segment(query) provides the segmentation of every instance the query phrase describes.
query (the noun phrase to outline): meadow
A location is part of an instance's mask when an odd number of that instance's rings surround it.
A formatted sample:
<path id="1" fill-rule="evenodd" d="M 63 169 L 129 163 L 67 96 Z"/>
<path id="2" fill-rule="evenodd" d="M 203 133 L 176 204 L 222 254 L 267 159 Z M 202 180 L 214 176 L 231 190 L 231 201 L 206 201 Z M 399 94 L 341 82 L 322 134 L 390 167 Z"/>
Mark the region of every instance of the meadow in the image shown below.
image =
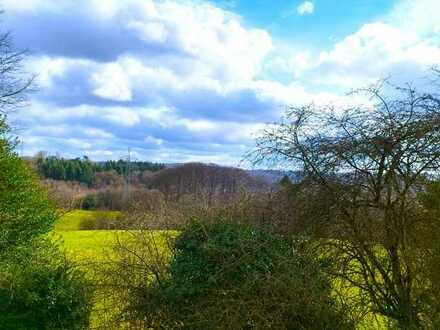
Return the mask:
<path id="1" fill-rule="evenodd" d="M 89 222 L 94 220 L 97 212 L 104 213 L 104 211 L 95 211 L 73 210 L 62 215 L 56 224 L 53 234 L 54 239 L 57 240 L 62 250 L 65 251 L 67 257 L 81 267 L 90 279 L 96 280 L 96 265 L 102 265 L 103 262 L 108 262 L 117 258 L 117 254 L 115 250 L 115 245 L 118 240 L 128 240 L 136 235 L 136 231 L 111 230 L 82 230 L 81 225 L 85 222 Z M 99 328 L 103 320 L 102 310 L 101 293 L 97 291 L 95 303 L 91 317 L 91 328 Z M 371 316 L 357 326 L 360 329 L 370 329 L 387 328 L 383 318 Z M 120 215 L 120 212 L 106 211 L 108 219 L 114 219 Z M 153 236 L 159 236 L 165 233 L 165 231 L 155 230 Z M 346 294 L 354 294 L 356 290 L 353 291 L 345 289 Z"/>
<path id="2" fill-rule="evenodd" d="M 68 259 L 79 267 L 93 283 L 99 283 L 102 269 L 104 264 L 109 264 L 117 259 L 118 254 L 116 248 L 118 242 L 126 242 L 139 234 L 139 231 L 109 230 L 85 230 L 81 229 L 85 223 L 88 225 L 92 224 L 98 217 L 102 219 L 104 217 L 110 220 L 114 220 L 122 214 L 120 212 L 108 211 L 96 211 L 75 210 L 63 213 L 55 225 L 51 236 L 58 244 L 62 251 L 64 251 Z M 109 303 L 103 301 L 107 295 L 98 284 L 98 289 L 96 290 L 92 309 L 90 325 L 91 329 L 96 329 L 104 327 L 108 328 L 108 319 L 114 314 L 106 307 Z M 164 236 L 169 237 L 170 234 L 174 236 L 177 232 L 158 230 L 150 232 L 153 238 L 165 251 Z"/>
<path id="3" fill-rule="evenodd" d="M 60 211 L 61 215 L 59 219 L 56 223 L 54 227 L 55 231 L 59 232 L 74 231 L 78 231 L 83 230 L 88 225 L 93 224 L 93 221 L 97 221 L 98 217 L 103 218 L 109 221 L 116 220 L 121 214 L 121 212 L 115 211 L 99 211 L 77 210 L 72 210 L 67 212 L 65 211 Z"/>

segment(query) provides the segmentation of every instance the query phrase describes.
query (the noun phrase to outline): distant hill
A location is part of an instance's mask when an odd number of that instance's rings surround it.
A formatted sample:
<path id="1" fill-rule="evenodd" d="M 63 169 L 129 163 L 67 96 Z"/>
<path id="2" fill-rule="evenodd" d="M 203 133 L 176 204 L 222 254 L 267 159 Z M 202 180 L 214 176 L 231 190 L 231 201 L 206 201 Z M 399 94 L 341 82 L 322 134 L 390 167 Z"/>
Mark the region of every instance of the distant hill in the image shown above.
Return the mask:
<path id="1" fill-rule="evenodd" d="M 231 167 L 226 167 L 213 164 L 193 163 L 186 163 L 181 165 L 169 166 L 153 175 L 150 182 L 149 187 L 160 191 L 166 195 L 169 199 L 178 199 L 183 196 L 188 195 L 194 196 L 199 195 L 203 195 L 209 198 L 216 198 L 220 197 L 225 198 L 239 192 L 242 188 L 248 191 L 259 191 L 269 188 L 268 182 L 257 176 L 252 175 L 247 171 L 242 169 Z"/>
<path id="2" fill-rule="evenodd" d="M 293 171 L 273 170 L 269 170 L 260 169 L 256 170 L 247 170 L 247 174 L 248 172 L 251 176 L 260 178 L 266 182 L 270 184 L 275 184 L 277 183 L 286 175 L 290 178 L 292 182 L 296 183 L 300 181 L 301 181 L 302 175 L 300 171 Z"/>
<path id="3" fill-rule="evenodd" d="M 301 171 L 270 170 L 271 169 L 257 169 L 255 170 L 239 169 L 244 171 L 253 177 L 261 179 L 265 182 L 272 185 L 278 183 L 286 174 L 290 178 L 292 182 L 298 182 L 301 180 L 302 176 Z M 175 168 L 189 163 L 164 163 L 165 168 Z M 217 166 L 221 167 L 223 166 L 212 163 L 204 163 L 204 165 L 211 166 Z M 234 167 L 227 167 L 231 168 L 240 169 Z"/>
<path id="4" fill-rule="evenodd" d="M 251 170 L 222 166 L 211 163 L 167 163 L 163 164 L 144 161 L 134 161 L 130 163 L 130 170 L 132 173 L 139 172 L 156 172 L 153 181 L 157 182 L 162 180 L 166 175 L 168 182 L 170 177 L 180 177 L 191 169 L 192 176 L 197 175 L 201 181 L 208 180 L 205 176 L 216 175 L 216 181 L 221 180 L 224 182 L 232 182 L 233 186 L 237 184 L 253 190 L 262 185 L 272 185 L 276 184 L 286 175 L 290 178 L 292 182 L 297 182 L 301 180 L 301 174 L 297 171 L 292 171 L 261 169 L 251 169 Z M 40 155 L 36 157 L 26 157 L 26 161 L 32 164 L 43 178 L 65 181 L 77 181 L 90 185 L 94 182 L 94 178 L 99 172 L 114 171 L 121 176 L 125 175 L 128 165 L 126 160 L 93 161 L 85 157 L 73 159 L 65 159 L 55 156 L 48 156 Z M 214 179 L 209 178 L 211 184 Z M 230 180 L 225 179 L 229 177 Z"/>

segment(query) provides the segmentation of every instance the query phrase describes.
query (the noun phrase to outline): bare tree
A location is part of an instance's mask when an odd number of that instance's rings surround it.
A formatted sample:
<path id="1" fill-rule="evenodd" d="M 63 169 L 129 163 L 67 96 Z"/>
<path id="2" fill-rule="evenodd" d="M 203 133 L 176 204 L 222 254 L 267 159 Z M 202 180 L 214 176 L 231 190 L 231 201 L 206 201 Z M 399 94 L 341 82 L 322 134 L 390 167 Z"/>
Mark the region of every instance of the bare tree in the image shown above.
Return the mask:
<path id="1" fill-rule="evenodd" d="M 316 223 L 325 229 L 327 239 L 322 240 L 327 252 L 336 258 L 335 274 L 360 290 L 355 301 L 395 321 L 401 329 L 419 328 L 429 317 L 426 312 L 430 287 L 423 275 L 423 256 L 428 248 L 419 242 L 423 239 L 417 236 L 417 228 L 429 226 L 425 218 L 419 216 L 420 207 L 414 197 L 423 187 L 426 178 L 438 174 L 440 162 L 440 101 L 431 95 L 418 93 L 409 85 L 402 88 L 383 83 L 357 91 L 370 97 L 371 105 L 363 107 L 359 106 L 343 109 L 332 106 L 317 106 L 313 104 L 306 106 L 289 108 L 285 120 L 268 127 L 257 141 L 257 148 L 253 155 L 255 162 L 283 162 L 303 170 L 308 184 L 304 193 L 309 195 L 308 204 L 302 207 L 314 210 L 306 214 L 312 217 L 304 220 L 316 227 Z M 326 199 L 322 205 L 318 205 L 324 194 Z"/>
<path id="2" fill-rule="evenodd" d="M 10 33 L 6 32 L 7 33 L 0 33 L 0 114 L 5 114 L 18 108 L 26 105 L 27 93 L 30 91 L 34 81 L 34 76 L 29 76 L 23 69 L 23 62 L 27 54 L 27 51 L 17 51 L 13 46 Z"/>
<path id="3" fill-rule="evenodd" d="M 192 163 L 187 163 L 177 167 L 165 169 L 159 172 L 152 177 L 149 187 L 163 192 L 168 200 L 178 201 L 184 197 L 189 197 L 199 201 L 204 200 L 208 205 L 212 205 L 217 200 L 227 201 L 232 199 L 242 189 L 253 191 L 262 190 L 266 188 L 265 183 L 251 176 L 242 169 L 225 167 L 210 164 Z"/>

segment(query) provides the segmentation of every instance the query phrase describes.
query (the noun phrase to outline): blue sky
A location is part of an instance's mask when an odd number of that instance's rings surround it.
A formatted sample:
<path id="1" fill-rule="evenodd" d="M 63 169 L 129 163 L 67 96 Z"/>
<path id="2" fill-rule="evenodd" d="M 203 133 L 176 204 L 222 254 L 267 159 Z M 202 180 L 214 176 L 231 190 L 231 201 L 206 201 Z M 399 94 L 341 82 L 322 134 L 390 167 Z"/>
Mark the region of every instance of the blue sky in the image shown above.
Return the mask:
<path id="1" fill-rule="evenodd" d="M 266 0 L 239 0 L 235 1 L 211 1 L 211 3 L 228 8 L 241 15 L 246 23 L 252 26 L 264 28 L 281 42 L 289 42 L 319 49 L 323 47 L 331 47 L 334 41 L 342 38 L 354 32 L 367 22 L 376 20 L 387 14 L 397 1 L 393 0 L 326 0 L 308 1 L 313 4 L 313 13 L 306 15 L 298 15 L 297 7 L 306 1 Z"/>
<path id="2" fill-rule="evenodd" d="M 38 74 L 38 92 L 31 95 L 30 106 L 13 115 L 12 119 L 20 129 L 23 155 L 31 155 L 41 150 L 69 157 L 85 155 L 97 160 L 123 157 L 130 147 L 135 158 L 165 162 L 201 161 L 237 165 L 243 156 L 253 145 L 254 138 L 265 124 L 279 119 L 286 105 L 312 102 L 342 104 L 368 101 L 347 97 L 346 92 L 390 75 L 398 81 L 413 81 L 425 75 L 428 68 L 440 62 L 440 2 L 436 0 L 346 0 L 342 1 L 228 0 L 210 1 L 196 0 L 3 0 L 3 28 L 13 31 L 16 46 L 30 50 L 31 54 L 26 64 L 26 70 Z"/>

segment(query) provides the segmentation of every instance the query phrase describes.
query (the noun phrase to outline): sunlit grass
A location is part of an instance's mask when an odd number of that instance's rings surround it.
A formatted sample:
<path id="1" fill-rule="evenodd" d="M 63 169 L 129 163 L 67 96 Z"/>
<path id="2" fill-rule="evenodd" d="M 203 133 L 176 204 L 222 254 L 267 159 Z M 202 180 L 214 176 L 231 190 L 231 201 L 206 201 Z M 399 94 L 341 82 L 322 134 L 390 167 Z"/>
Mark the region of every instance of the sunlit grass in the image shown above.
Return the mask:
<path id="1" fill-rule="evenodd" d="M 71 231 L 82 230 L 81 225 L 84 221 L 88 220 L 93 221 L 98 213 L 105 216 L 109 220 L 114 220 L 118 218 L 121 214 L 121 212 L 115 211 L 95 211 L 77 210 L 73 210 L 63 214 L 56 223 L 54 227 L 55 231 Z"/>
<path id="2" fill-rule="evenodd" d="M 110 262 L 115 261 L 118 255 L 115 246 L 118 241 L 130 245 L 129 240 L 133 239 L 137 240 L 142 239 L 140 235 L 147 235 L 150 239 L 154 239 L 157 245 L 164 253 L 168 250 L 165 243 L 165 238 L 174 237 L 179 233 L 171 231 L 162 231 L 158 230 L 149 232 L 114 230 L 78 230 L 83 219 L 89 217 L 93 217 L 95 211 L 91 211 L 75 210 L 64 215 L 57 224 L 53 236 L 60 244 L 60 248 L 64 250 L 68 258 L 86 272 L 87 277 L 94 282 L 99 282 L 99 269 Z M 91 317 L 91 325 L 94 329 L 103 322 L 102 318 L 109 316 L 109 312 L 103 313 L 102 310 L 104 304 L 101 300 L 100 296 L 100 292 L 97 292 L 93 310 Z M 379 317 L 377 320 L 373 315 L 369 315 L 358 327 L 360 329 L 386 329 L 385 319 Z M 356 293 L 357 289 L 353 288 L 345 292 L 350 295 Z M 120 212 L 110 212 L 112 216 L 117 217 Z M 335 282 L 335 286 L 339 285 Z"/>
<path id="3" fill-rule="evenodd" d="M 94 299 L 91 317 L 91 329 L 101 328 L 104 325 L 107 329 L 108 321 L 117 310 L 108 310 L 108 303 L 103 299 L 107 299 L 105 290 L 100 289 L 99 285 L 101 281 L 102 271 L 107 267 L 111 267 L 113 262 L 118 259 L 118 255 L 116 247 L 119 243 L 126 244 L 130 244 L 130 240 L 139 239 L 140 235 L 145 234 L 157 244 L 157 247 L 165 252 L 167 250 L 165 241 L 168 237 L 177 235 L 177 232 L 160 230 L 142 233 L 138 231 L 106 230 L 71 230 L 61 231 L 57 230 L 52 235 L 53 239 L 59 242 L 60 247 L 66 254 L 67 258 L 77 265 L 86 273 L 86 277 L 94 284 L 98 284 Z M 81 211 L 75 214 L 76 218 L 80 215 L 86 215 L 89 213 Z M 70 225 L 63 228 L 72 228 Z"/>
<path id="4" fill-rule="evenodd" d="M 60 241 L 62 249 L 65 251 L 67 256 L 72 260 L 78 262 L 90 260 L 94 261 L 98 261 L 103 259 L 114 253 L 113 248 L 117 237 L 122 237 L 126 236 L 123 231 L 101 230 L 79 230 L 73 231 L 57 231 L 55 235 Z"/>

